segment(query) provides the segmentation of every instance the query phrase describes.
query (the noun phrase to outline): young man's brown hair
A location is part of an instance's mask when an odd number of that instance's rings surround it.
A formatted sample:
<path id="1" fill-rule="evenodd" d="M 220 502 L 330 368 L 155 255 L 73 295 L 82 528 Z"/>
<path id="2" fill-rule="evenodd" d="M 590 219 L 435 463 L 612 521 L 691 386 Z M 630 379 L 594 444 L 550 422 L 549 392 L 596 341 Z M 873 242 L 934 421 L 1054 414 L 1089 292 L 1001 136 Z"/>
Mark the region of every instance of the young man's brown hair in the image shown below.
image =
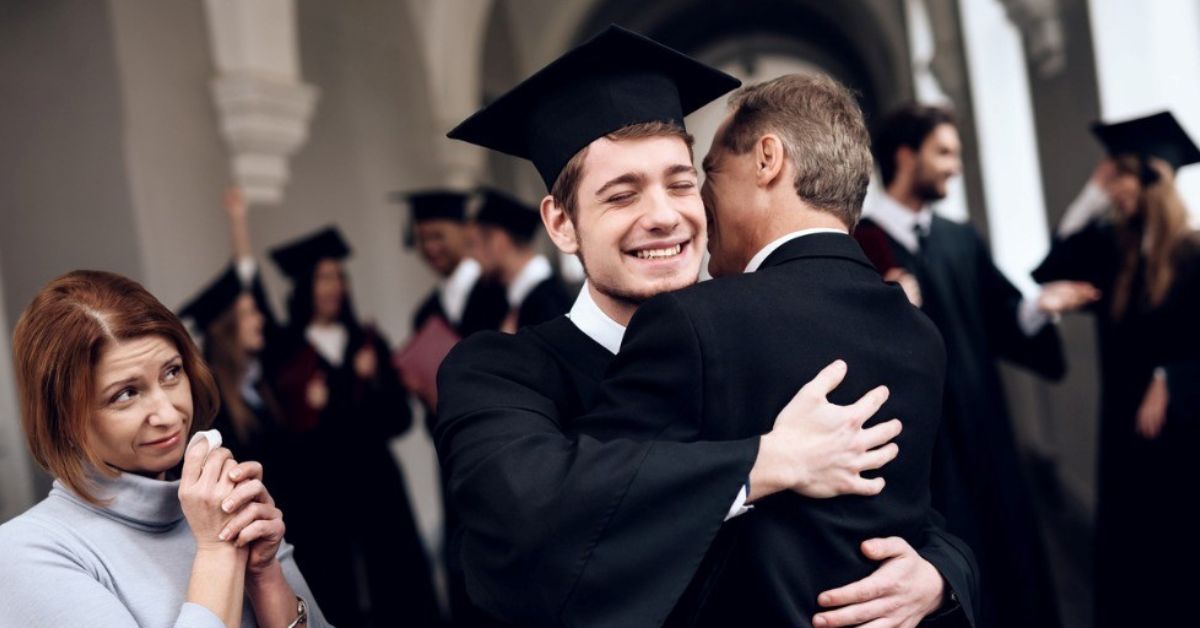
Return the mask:
<path id="1" fill-rule="evenodd" d="M 564 210 L 573 222 L 577 214 L 578 188 L 583 176 L 583 165 L 589 149 L 585 146 L 573 156 L 563 168 L 551 188 L 550 193 L 556 205 Z M 604 136 L 607 140 L 616 141 L 657 137 L 678 137 L 686 143 L 691 157 L 694 139 L 687 131 L 673 123 L 655 121 L 635 124 L 623 127 Z"/>

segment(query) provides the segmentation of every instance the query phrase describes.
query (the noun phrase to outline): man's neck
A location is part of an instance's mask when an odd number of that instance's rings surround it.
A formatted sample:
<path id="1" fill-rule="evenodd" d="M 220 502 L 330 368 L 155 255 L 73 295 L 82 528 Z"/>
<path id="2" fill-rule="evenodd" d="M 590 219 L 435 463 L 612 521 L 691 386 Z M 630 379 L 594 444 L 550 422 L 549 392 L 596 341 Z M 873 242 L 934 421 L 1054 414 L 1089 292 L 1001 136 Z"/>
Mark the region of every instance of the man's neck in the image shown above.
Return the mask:
<path id="1" fill-rule="evenodd" d="M 789 234 L 810 229 L 828 228 L 848 232 L 846 225 L 838 218 L 831 213 L 812 209 L 797 200 L 795 206 L 772 210 L 770 219 L 752 235 L 748 243 L 746 259 L 741 262 L 743 267 L 750 262 L 753 256 L 773 242 Z"/>
<path id="2" fill-rule="evenodd" d="M 898 204 L 915 213 L 920 212 L 926 205 L 926 201 L 914 192 L 913 187 L 894 180 L 894 182 L 886 189 L 887 195 Z"/>
<path id="3" fill-rule="evenodd" d="M 443 281 L 450 278 L 454 273 L 461 265 L 466 258 L 465 255 L 464 257 L 460 257 L 456 260 L 454 260 L 453 264 L 449 266 L 449 270 L 444 273 L 440 273 L 439 280 Z"/>
<path id="4" fill-rule="evenodd" d="M 603 293 L 597 289 L 594 283 L 588 281 L 587 288 L 593 300 L 603 313 L 615 322 L 622 326 L 627 327 L 638 306 L 625 300 L 617 299 Z"/>
<path id="5" fill-rule="evenodd" d="M 500 272 L 500 280 L 506 286 L 511 285 L 516 278 L 536 254 L 532 248 L 514 251 L 501 265 Z"/>

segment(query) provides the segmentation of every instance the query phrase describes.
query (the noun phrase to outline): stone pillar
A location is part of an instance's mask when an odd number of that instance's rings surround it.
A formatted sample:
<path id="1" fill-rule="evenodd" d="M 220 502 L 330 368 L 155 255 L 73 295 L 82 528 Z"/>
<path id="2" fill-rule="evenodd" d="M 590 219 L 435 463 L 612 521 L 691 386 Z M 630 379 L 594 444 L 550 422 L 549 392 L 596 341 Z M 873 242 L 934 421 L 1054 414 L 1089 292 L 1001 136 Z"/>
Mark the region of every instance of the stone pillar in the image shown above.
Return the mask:
<path id="1" fill-rule="evenodd" d="M 280 204 L 289 175 L 288 158 L 307 141 L 308 128 L 317 97 L 317 89 L 300 80 L 297 50 L 297 35 L 293 0 L 206 0 L 212 52 L 217 73 L 212 82 L 212 93 L 220 120 L 221 133 L 229 149 L 233 179 L 243 188 L 249 203 Z"/>
<path id="2" fill-rule="evenodd" d="M 432 132 L 436 134 L 434 145 L 439 147 L 437 155 L 443 174 L 443 183 L 450 188 L 465 189 L 477 185 L 483 178 L 486 166 L 486 155 L 483 149 L 463 142 L 446 140 L 444 134 L 481 106 L 483 53 L 487 23 L 492 7 L 492 0 L 410 0 L 410 7 L 419 25 L 423 55 L 429 85 L 435 122 Z"/>

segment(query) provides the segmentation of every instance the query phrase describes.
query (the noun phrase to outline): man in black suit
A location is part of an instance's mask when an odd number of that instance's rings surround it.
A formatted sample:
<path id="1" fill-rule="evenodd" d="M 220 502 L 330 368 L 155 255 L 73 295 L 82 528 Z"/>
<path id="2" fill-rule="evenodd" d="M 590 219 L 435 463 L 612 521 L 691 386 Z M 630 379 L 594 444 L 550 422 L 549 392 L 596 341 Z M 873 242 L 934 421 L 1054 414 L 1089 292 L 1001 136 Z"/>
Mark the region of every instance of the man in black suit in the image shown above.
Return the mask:
<path id="1" fill-rule="evenodd" d="M 474 218 L 479 231 L 479 259 L 485 276 L 495 279 L 505 287 L 508 312 L 499 329 L 511 334 L 520 328 L 548 321 L 566 313 L 571 306 L 571 297 L 565 285 L 545 256 L 537 252 L 534 247 L 535 236 L 541 228 L 541 220 L 539 212 L 504 193 L 491 189 L 484 189 L 482 193 L 482 206 Z"/>
<path id="2" fill-rule="evenodd" d="M 562 251 L 579 255 L 589 277 L 569 315 L 512 335 L 480 334 L 460 345 L 446 360 L 439 377 L 442 420 L 435 436 L 456 504 L 462 509 L 465 526 L 463 559 L 473 600 L 495 615 L 521 625 L 690 625 L 695 604 L 705 590 L 703 578 L 680 600 L 719 529 L 752 516 L 744 505 L 783 489 L 818 498 L 850 494 L 871 496 L 883 488 L 883 479 L 860 477 L 860 472 L 882 466 L 897 450 L 871 435 L 896 425 L 887 421 L 863 431 L 859 426 L 883 401 L 877 390 L 849 409 L 832 405 L 824 397 L 845 374 L 844 363 L 826 369 L 787 406 L 763 414 L 765 427 L 775 426 L 731 440 L 675 442 L 597 426 L 603 440 L 577 429 L 576 422 L 600 397 L 600 378 L 620 346 L 626 325 L 642 299 L 695 282 L 704 243 L 704 218 L 682 116 L 737 85 L 733 79 L 627 31 L 612 28 L 552 64 L 452 131 L 450 135 L 532 160 L 552 193 L 542 200 L 543 220 Z M 860 622 L 875 618 L 916 621 L 954 592 L 968 605 L 974 583 L 970 560 L 956 541 L 923 527 L 922 559 L 903 539 L 874 539 L 868 549 L 881 568 L 865 580 L 827 594 Z M 657 242 L 665 229 L 678 241 Z M 789 384 L 793 390 L 817 371 Z"/>

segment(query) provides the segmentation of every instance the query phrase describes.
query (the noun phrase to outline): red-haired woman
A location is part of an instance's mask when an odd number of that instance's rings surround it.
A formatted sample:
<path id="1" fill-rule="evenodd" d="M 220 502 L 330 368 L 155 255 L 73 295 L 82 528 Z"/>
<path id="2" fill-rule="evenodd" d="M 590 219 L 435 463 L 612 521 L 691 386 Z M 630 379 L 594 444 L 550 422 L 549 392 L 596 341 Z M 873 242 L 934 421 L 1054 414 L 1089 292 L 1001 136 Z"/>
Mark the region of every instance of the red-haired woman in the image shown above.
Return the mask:
<path id="1" fill-rule="evenodd" d="M 36 460 L 56 479 L 49 497 L 0 528 L 0 626 L 268 626 L 323 625 L 323 620 L 283 538 L 283 518 L 261 481 L 262 466 L 252 462 L 237 463 L 226 448 L 210 449 L 204 438 L 189 446 L 191 435 L 208 424 L 218 405 L 214 382 L 179 320 L 136 282 L 107 272 L 75 271 L 52 281 L 38 294 L 16 324 L 13 344 L 26 438 Z"/>
<path id="2" fill-rule="evenodd" d="M 1180 130 L 1165 139 L 1154 128 L 1161 115 L 1097 129 L 1114 157 L 1099 164 L 1086 190 L 1065 215 L 1050 253 L 1033 275 L 1040 282 L 1064 279 L 1087 281 L 1099 289 L 1100 298 L 1090 309 L 1096 320 L 1100 355 L 1101 395 L 1096 536 L 1096 621 L 1098 626 L 1177 625 L 1192 617 L 1189 604 L 1194 575 L 1180 573 L 1200 559 L 1191 538 L 1191 455 L 1198 433 L 1200 338 L 1195 326 L 1200 319 L 1200 236 L 1188 227 L 1187 213 L 1174 184 L 1174 169 L 1190 162 L 1177 149 L 1180 143 L 1192 144 Z"/>

